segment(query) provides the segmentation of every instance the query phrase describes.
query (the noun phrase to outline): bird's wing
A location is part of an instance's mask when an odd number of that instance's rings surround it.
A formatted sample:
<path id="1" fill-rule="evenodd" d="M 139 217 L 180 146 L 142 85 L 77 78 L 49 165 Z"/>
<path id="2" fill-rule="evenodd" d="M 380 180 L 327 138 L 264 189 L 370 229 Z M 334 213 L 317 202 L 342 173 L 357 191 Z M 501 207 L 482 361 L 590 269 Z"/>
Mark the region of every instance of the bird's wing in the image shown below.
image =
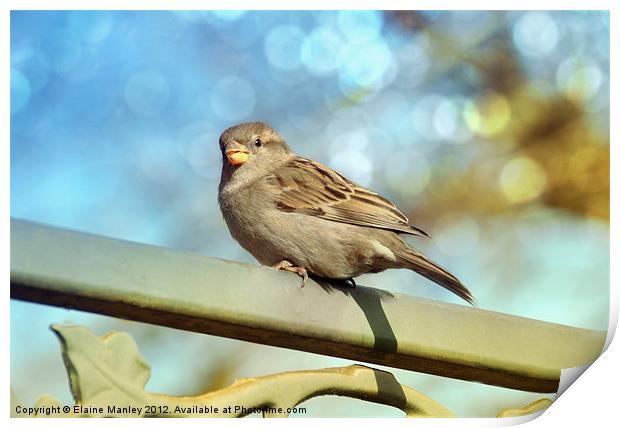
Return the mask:
<path id="1" fill-rule="evenodd" d="M 429 236 L 423 231 L 410 225 L 407 217 L 392 203 L 378 194 L 353 183 L 328 167 L 317 162 L 299 157 L 295 157 L 285 165 L 279 168 L 271 175 L 267 177 L 267 181 L 275 192 L 277 209 L 288 212 L 295 212 L 318 217 L 328 220 L 363 226 L 390 230 L 400 233 Z"/>

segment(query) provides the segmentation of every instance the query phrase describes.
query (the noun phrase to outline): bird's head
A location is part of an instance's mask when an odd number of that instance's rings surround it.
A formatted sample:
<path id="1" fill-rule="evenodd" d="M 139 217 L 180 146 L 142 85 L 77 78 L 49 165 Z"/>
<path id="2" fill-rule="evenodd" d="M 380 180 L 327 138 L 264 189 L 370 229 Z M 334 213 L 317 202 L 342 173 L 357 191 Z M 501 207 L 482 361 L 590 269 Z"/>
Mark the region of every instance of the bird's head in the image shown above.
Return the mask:
<path id="1" fill-rule="evenodd" d="M 262 122 L 250 122 L 236 125 L 225 130 L 221 135 L 219 141 L 220 147 L 223 157 L 224 168 L 232 168 L 233 170 L 245 168 L 251 165 L 255 167 L 259 165 L 263 165 L 267 167 L 271 164 L 277 163 L 282 159 L 286 158 L 290 153 L 290 149 L 279 134 L 267 124 Z"/>

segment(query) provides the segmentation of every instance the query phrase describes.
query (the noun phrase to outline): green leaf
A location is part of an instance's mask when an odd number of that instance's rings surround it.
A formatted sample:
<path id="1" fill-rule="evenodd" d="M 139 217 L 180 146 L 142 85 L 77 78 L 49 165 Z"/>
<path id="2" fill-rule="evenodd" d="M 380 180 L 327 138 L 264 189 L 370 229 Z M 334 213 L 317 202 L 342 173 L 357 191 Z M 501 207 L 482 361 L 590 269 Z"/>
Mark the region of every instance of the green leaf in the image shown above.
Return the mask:
<path id="1" fill-rule="evenodd" d="M 77 403 L 86 403 L 93 406 L 101 406 L 107 409 L 108 405 L 123 406 L 134 405 L 145 402 L 146 397 L 144 387 L 150 376 L 150 367 L 139 351 L 138 347 L 128 333 L 114 332 L 98 337 L 82 326 L 68 326 L 52 325 L 51 328 L 58 337 L 61 343 L 63 359 L 69 375 L 71 391 Z"/>

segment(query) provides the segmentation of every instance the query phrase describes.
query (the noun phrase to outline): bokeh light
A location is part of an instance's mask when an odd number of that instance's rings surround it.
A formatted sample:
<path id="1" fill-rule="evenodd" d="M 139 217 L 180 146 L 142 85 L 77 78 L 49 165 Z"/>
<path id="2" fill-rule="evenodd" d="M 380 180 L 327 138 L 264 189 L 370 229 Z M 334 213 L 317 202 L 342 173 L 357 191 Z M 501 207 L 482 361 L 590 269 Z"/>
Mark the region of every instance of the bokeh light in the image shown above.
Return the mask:
<path id="1" fill-rule="evenodd" d="M 524 157 L 517 157 L 509 161 L 502 169 L 500 177 L 500 184 L 501 190 L 504 195 L 510 202 L 517 203 L 522 203 L 536 198 L 541 195 L 545 189 L 546 181 L 545 173 L 541 166 L 537 164 L 534 160 Z"/>
<path id="2" fill-rule="evenodd" d="M 340 11 L 338 14 L 338 26 L 343 35 L 349 40 L 359 45 L 371 41 L 380 37 L 380 33 L 383 25 L 383 19 L 381 11 Z"/>
<path id="3" fill-rule="evenodd" d="M 267 58 L 273 66 L 286 70 L 296 69 L 301 63 L 301 49 L 305 36 L 304 32 L 297 26 L 291 25 L 280 25 L 270 31 L 265 40 L 264 48 Z"/>
<path id="4" fill-rule="evenodd" d="M 556 80 L 558 88 L 574 101 L 586 101 L 595 96 L 601 86 L 603 78 L 602 73 L 597 65 L 586 58 L 574 57 L 571 56 L 563 61 L 557 69 Z"/>
<path id="5" fill-rule="evenodd" d="M 507 99 L 502 95 L 495 93 L 488 93 L 473 101 L 468 101 L 465 105 L 463 112 L 464 119 L 471 131 L 485 137 L 492 137 L 502 132 L 508 126 L 511 116 L 511 108 Z"/>
<path id="6" fill-rule="evenodd" d="M 324 75 L 335 71 L 343 60 L 341 54 L 343 47 L 343 42 L 340 36 L 335 32 L 327 28 L 319 27 L 310 34 L 304 41 L 301 52 L 302 60 L 307 68 L 316 75 Z"/>
<path id="7" fill-rule="evenodd" d="M 67 25 L 70 31 L 77 39 L 87 43 L 98 43 L 105 39 L 109 34 L 112 29 L 112 20 L 111 13 L 106 11 L 94 11 L 90 12 L 80 11 L 73 11 L 68 13 L 67 20 Z"/>
<path id="8" fill-rule="evenodd" d="M 329 164 L 341 172 L 346 176 L 351 178 L 355 182 L 364 186 L 370 186 L 372 183 L 373 164 L 370 158 L 365 152 L 369 143 L 368 139 L 364 133 L 354 131 L 340 134 L 336 143 L 331 151 L 332 153 Z"/>
<path id="9" fill-rule="evenodd" d="M 253 110 L 256 103 L 256 93 L 252 85 L 246 80 L 237 76 L 227 76 L 216 82 L 212 90 L 211 99 L 211 106 L 214 112 L 221 118 L 228 121 L 240 121 L 246 118 Z"/>
<path id="10" fill-rule="evenodd" d="M 559 37 L 559 30 L 554 20 L 549 13 L 541 11 L 527 12 L 520 17 L 514 26 L 513 35 L 514 42 L 518 49 L 525 55 L 529 57 L 540 57 L 548 54 L 557 46 Z"/>
<path id="11" fill-rule="evenodd" d="M 345 46 L 342 53 L 342 61 L 340 69 L 340 78 L 345 88 L 352 84 L 358 87 L 373 87 L 381 84 L 382 79 L 388 70 L 393 60 L 390 50 L 384 42 L 361 42 L 359 43 L 350 43 Z"/>

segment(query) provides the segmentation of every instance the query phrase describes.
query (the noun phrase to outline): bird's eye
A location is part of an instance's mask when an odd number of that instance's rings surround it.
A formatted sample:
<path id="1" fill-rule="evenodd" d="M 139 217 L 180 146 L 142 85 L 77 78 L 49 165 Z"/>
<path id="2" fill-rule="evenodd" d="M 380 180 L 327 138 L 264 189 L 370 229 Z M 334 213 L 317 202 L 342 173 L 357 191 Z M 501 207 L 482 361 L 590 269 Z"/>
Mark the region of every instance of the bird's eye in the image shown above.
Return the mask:
<path id="1" fill-rule="evenodd" d="M 255 141 L 255 146 L 257 147 L 261 147 L 263 143 L 262 142 L 260 138 L 257 138 Z"/>

